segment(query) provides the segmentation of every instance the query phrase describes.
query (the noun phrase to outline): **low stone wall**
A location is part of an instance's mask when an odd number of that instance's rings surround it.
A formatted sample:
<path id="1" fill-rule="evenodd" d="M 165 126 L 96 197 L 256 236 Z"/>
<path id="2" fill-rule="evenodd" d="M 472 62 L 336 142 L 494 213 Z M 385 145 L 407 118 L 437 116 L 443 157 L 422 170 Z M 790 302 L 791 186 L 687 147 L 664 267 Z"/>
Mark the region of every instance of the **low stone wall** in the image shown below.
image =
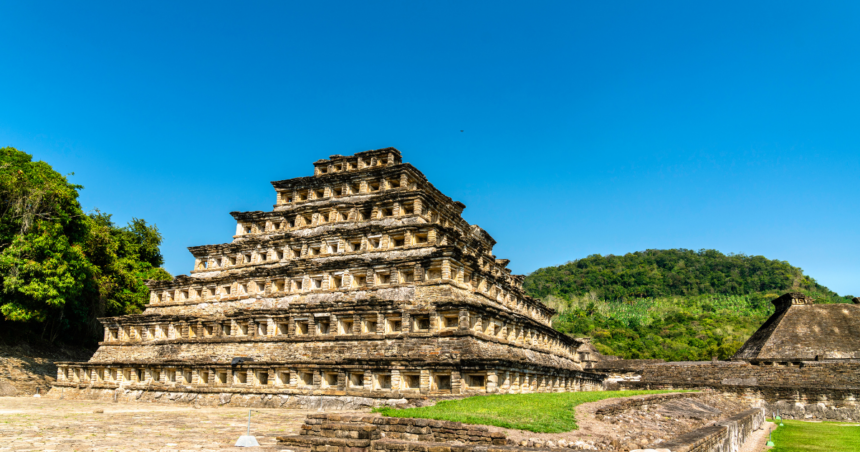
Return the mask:
<path id="1" fill-rule="evenodd" d="M 372 450 L 378 451 L 397 452 L 545 452 L 546 449 L 525 448 L 516 446 L 483 446 L 479 445 L 451 444 L 423 442 L 415 442 L 391 440 L 374 441 L 372 445 Z M 323 452 L 323 449 L 314 449 L 314 451 Z M 333 450 L 325 450 L 325 452 L 337 452 Z"/>
<path id="2" fill-rule="evenodd" d="M 753 432 L 761 429 L 765 419 L 765 414 L 763 408 L 756 408 L 741 413 L 719 422 L 715 425 L 698 429 L 687 433 L 667 442 L 654 446 L 674 452 L 738 452 Z"/>
<path id="3" fill-rule="evenodd" d="M 371 439 L 385 438 L 391 440 L 399 440 L 425 442 L 460 442 L 466 444 L 491 445 L 501 446 L 506 444 L 506 437 L 504 433 L 498 432 L 490 432 L 487 427 L 456 422 L 414 418 L 405 418 L 374 416 L 363 416 L 328 414 L 313 414 L 308 416 L 302 428 L 302 435 L 314 435 L 328 437 L 337 437 L 345 431 L 362 432 L 369 432 L 364 435 Z M 358 434 L 345 436 L 353 436 L 357 438 L 363 435 Z"/>
<path id="4" fill-rule="evenodd" d="M 693 363 L 669 363 L 647 366 L 644 370 L 640 381 L 619 382 L 620 388 L 633 390 L 656 389 L 711 389 L 765 409 L 767 413 L 779 412 L 782 417 L 794 419 L 816 419 L 853 421 L 860 420 L 860 405 L 856 402 L 860 393 L 860 363 L 848 362 L 806 362 L 771 365 L 754 365 L 744 362 L 697 362 Z"/>
<path id="5" fill-rule="evenodd" d="M 398 418 L 366 415 L 312 414 L 307 417 L 299 435 L 277 437 L 280 444 L 298 452 L 336 452 L 403 451 L 426 452 L 515 452 L 544 451 L 548 449 L 517 446 L 501 432 L 492 432 L 486 427 L 455 422 L 412 418 Z M 761 428 L 765 420 L 764 409 L 758 408 L 748 410 L 718 422 L 711 426 L 692 431 L 673 440 L 652 447 L 673 452 L 737 452 L 753 432 Z M 697 394 L 671 394 L 658 397 L 641 398 L 620 402 L 616 408 L 630 409 L 645 403 L 658 403 L 681 397 L 697 397 Z"/>
<path id="6" fill-rule="evenodd" d="M 604 416 L 613 415 L 647 405 L 658 404 L 671 400 L 691 398 L 698 398 L 704 395 L 701 393 L 676 393 L 674 394 L 660 394 L 632 397 L 620 399 L 616 402 L 605 406 L 596 410 L 594 414 Z"/>
<path id="7" fill-rule="evenodd" d="M 603 382 L 605 390 L 620 390 L 619 382 L 626 381 L 639 381 L 643 370 L 646 366 L 666 362 L 661 359 L 640 359 L 624 360 L 618 359 L 616 360 L 608 360 L 596 362 L 586 368 L 586 370 L 606 376 Z"/>
<path id="8" fill-rule="evenodd" d="M 588 367 L 588 370 L 595 371 L 615 371 L 640 370 L 649 365 L 665 363 L 665 360 L 661 359 L 618 359 L 614 360 L 605 360 L 597 362 Z"/>
<path id="9" fill-rule="evenodd" d="M 505 434 L 498 432 L 490 432 L 487 427 L 444 421 L 408 418 L 399 418 L 365 415 L 316 414 L 308 415 L 299 435 L 279 437 L 278 441 L 295 449 L 328 452 L 359 452 L 371 450 L 432 450 L 436 452 L 443 452 L 438 445 L 452 450 L 465 445 L 470 450 L 477 446 L 485 448 L 489 446 L 505 446 L 507 442 Z"/>
<path id="10" fill-rule="evenodd" d="M 843 389 L 851 388 L 860 390 L 860 362 L 831 362 L 803 361 L 794 363 L 783 363 L 754 365 L 746 362 L 698 362 L 653 364 L 644 367 L 640 381 L 644 383 L 687 384 L 742 386 L 781 387 Z"/>
<path id="11" fill-rule="evenodd" d="M 794 388 L 746 387 L 719 385 L 708 386 L 697 384 L 656 384 L 637 382 L 627 382 L 622 385 L 623 389 L 634 390 L 651 390 L 656 389 L 673 390 L 692 389 L 716 391 L 726 396 L 735 397 L 741 402 L 764 408 L 767 414 L 779 413 L 782 418 L 805 420 L 856 421 L 860 420 L 860 406 L 854 400 L 860 390 L 834 390 L 815 388 Z"/>

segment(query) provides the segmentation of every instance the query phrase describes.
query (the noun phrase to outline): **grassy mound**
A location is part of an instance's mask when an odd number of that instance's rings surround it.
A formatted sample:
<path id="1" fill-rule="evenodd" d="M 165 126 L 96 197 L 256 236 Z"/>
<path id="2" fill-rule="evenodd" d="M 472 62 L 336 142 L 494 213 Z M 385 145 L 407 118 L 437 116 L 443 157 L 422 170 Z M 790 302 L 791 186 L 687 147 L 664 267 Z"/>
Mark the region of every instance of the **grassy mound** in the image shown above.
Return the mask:
<path id="1" fill-rule="evenodd" d="M 506 428 L 532 431 L 538 433 L 561 433 L 577 429 L 574 408 L 580 404 L 612 398 L 683 391 L 599 391 L 593 392 L 548 393 L 494 395 L 476 396 L 458 400 L 438 402 L 435 406 L 403 409 L 379 408 L 373 410 L 385 416 L 409 418 L 419 418 L 452 421 L 470 424 L 488 425 Z"/>

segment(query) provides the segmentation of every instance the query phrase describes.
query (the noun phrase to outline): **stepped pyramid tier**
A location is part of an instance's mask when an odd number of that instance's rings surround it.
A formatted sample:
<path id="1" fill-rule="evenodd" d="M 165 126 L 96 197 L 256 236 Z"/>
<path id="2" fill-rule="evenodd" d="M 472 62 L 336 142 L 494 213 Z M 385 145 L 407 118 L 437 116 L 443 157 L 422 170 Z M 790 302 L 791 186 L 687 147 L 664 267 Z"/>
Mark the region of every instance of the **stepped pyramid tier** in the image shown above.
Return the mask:
<path id="1" fill-rule="evenodd" d="M 231 212 L 238 224 L 231 243 L 189 247 L 195 259 L 194 270 L 171 281 L 148 281 L 151 298 L 143 314 L 99 319 L 104 327 L 104 341 L 88 363 L 60 363 L 57 384 L 67 396 L 75 391 L 96 396 L 100 390 L 139 395 L 147 392 L 170 393 L 197 400 L 239 393 L 243 396 L 358 397 L 387 401 L 462 394 L 589 390 L 601 388 L 602 376 L 584 371 L 577 351 L 585 342 L 558 333 L 550 325 L 555 311 L 522 291 L 523 276 L 511 274 L 507 260 L 493 256 L 494 239 L 480 227 L 468 224 L 461 216 L 465 206 L 440 192 L 393 147 L 315 161 L 313 176 L 272 182 L 278 197 L 272 211 Z"/>

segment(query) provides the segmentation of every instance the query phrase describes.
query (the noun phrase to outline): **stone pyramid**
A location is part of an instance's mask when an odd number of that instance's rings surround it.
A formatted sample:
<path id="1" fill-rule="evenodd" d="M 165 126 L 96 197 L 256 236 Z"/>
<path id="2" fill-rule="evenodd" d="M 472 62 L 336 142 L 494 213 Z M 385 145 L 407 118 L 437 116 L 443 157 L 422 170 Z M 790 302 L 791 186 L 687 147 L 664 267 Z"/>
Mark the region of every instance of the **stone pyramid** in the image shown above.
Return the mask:
<path id="1" fill-rule="evenodd" d="M 470 225 L 460 216 L 465 206 L 440 192 L 393 147 L 315 161 L 313 176 L 271 182 L 277 195 L 273 211 L 231 212 L 238 225 L 230 243 L 189 247 L 196 260 L 194 270 L 171 281 L 150 281 L 151 299 L 143 314 L 100 319 L 104 327 L 104 340 L 89 363 L 60 363 L 55 389 L 67 397 L 178 401 L 212 404 L 351 407 L 386 404 L 420 404 L 423 400 L 467 394 L 597 390 L 603 377 L 583 370 L 577 350 L 584 343 L 556 332 L 551 326 L 552 309 L 522 292 L 523 275 L 512 275 L 507 262 L 492 255 L 495 240 L 477 225 Z"/>
<path id="2" fill-rule="evenodd" d="M 819 360 L 831 360 L 860 359 L 860 304 L 816 304 L 813 299 L 800 293 L 787 293 L 771 301 L 776 308 L 774 313 L 749 339 L 732 358 L 732 360 L 759 362 L 793 362 Z"/>

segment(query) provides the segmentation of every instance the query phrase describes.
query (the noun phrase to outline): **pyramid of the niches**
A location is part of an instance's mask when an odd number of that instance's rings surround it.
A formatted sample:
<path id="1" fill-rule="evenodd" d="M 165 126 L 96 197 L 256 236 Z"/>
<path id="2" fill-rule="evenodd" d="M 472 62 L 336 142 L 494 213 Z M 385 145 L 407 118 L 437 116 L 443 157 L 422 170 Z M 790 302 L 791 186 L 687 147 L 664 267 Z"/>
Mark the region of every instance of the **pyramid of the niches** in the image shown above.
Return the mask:
<path id="1" fill-rule="evenodd" d="M 493 256 L 494 239 L 480 227 L 468 224 L 461 216 L 465 205 L 440 193 L 415 166 L 403 162 L 397 149 L 387 148 L 315 161 L 313 176 L 273 182 L 276 203 L 271 211 L 233 212 L 237 230 L 230 243 L 191 247 L 195 262 L 193 270 L 170 281 L 147 281 L 152 296 L 143 314 L 98 319 L 104 326 L 104 340 L 87 363 L 58 363 L 57 383 L 68 397 L 117 398 L 116 388 L 128 389 L 120 396 L 156 400 L 166 391 L 183 400 L 223 405 L 230 394 L 307 396 L 311 394 L 339 397 L 339 391 L 382 399 L 396 395 L 594 390 L 603 378 L 582 370 L 581 341 L 554 331 L 549 320 L 555 311 L 522 293 L 523 276 L 512 275 L 507 260 Z M 302 407 L 304 398 L 291 402 Z"/>

